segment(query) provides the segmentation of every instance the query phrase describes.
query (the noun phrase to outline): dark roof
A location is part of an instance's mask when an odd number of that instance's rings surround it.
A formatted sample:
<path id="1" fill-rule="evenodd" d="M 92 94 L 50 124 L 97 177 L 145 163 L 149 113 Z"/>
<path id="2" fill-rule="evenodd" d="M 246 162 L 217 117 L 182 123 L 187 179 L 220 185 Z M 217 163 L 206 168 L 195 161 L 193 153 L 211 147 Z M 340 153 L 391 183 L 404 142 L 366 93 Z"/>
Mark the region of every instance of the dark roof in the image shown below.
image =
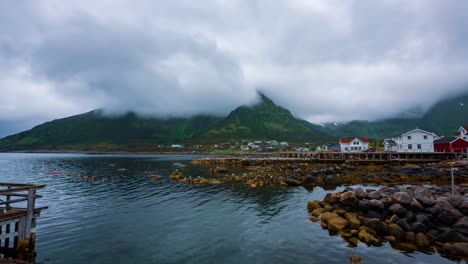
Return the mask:
<path id="1" fill-rule="evenodd" d="M 397 143 L 393 140 L 387 139 L 384 141 L 391 145 L 397 145 Z"/>
<path id="2" fill-rule="evenodd" d="M 444 137 L 436 140 L 434 140 L 434 144 L 446 144 L 450 143 L 456 139 L 455 137 Z"/>
<path id="3" fill-rule="evenodd" d="M 355 139 L 357 139 L 361 141 L 362 142 L 367 143 L 370 141 L 366 138 L 342 138 L 341 140 L 340 138 L 340 143 L 349 143 Z"/>

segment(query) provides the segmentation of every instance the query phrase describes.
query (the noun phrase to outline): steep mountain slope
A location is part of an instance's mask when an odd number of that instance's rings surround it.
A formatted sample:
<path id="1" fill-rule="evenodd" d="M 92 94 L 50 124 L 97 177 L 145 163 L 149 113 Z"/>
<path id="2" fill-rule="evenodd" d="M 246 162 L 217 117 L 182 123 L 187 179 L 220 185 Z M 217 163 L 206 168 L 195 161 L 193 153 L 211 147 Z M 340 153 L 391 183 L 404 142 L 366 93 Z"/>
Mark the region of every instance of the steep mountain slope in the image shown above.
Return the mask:
<path id="1" fill-rule="evenodd" d="M 274 139 L 282 141 L 301 142 L 322 142 L 335 139 L 325 132 L 320 131 L 319 127 L 306 121 L 294 118 L 288 110 L 276 105 L 268 98 L 260 93 L 261 100 L 258 104 L 251 106 L 243 106 L 239 107 L 233 111 L 221 122 L 217 124 L 211 129 L 198 138 L 200 141 L 209 142 L 248 139 Z"/>
<path id="2" fill-rule="evenodd" d="M 295 119 L 288 110 L 277 106 L 269 99 L 261 94 L 261 102 L 253 106 L 242 106 L 233 111 L 225 118 L 204 115 L 200 115 L 188 118 L 164 118 L 143 117 L 133 113 L 112 117 L 104 115 L 98 110 L 66 118 L 51 121 L 35 127 L 33 129 L 0 139 L 0 151 L 25 150 L 119 150 L 138 149 L 149 149 L 161 143 L 197 143 L 201 144 L 246 139 L 268 139 L 285 140 L 295 142 L 321 142 L 333 139 L 333 137 L 318 130 L 317 126 L 302 120 Z"/>
<path id="3" fill-rule="evenodd" d="M 113 117 L 105 116 L 98 110 L 90 112 L 70 117 L 56 120 L 37 126 L 32 129 L 0 140 L 0 150 L 6 151 L 7 150 L 64 149 L 92 149 L 97 147 L 113 149 L 121 147 L 136 147 L 149 146 L 161 143 L 171 143 L 185 140 L 197 136 L 222 119 L 218 117 L 208 116 L 196 116 L 189 118 L 173 118 L 165 119 L 139 116 L 133 113 L 128 113 L 122 116 Z"/>
<path id="4" fill-rule="evenodd" d="M 407 131 L 418 127 L 435 133 L 439 135 L 450 136 L 462 125 L 468 124 L 468 94 L 462 95 L 443 100 L 437 103 L 419 118 L 396 118 L 370 122 L 366 121 L 353 121 L 348 123 L 335 125 L 336 124 L 326 124 L 325 131 L 338 137 L 359 136 L 374 138 L 383 138 L 390 135 Z"/>

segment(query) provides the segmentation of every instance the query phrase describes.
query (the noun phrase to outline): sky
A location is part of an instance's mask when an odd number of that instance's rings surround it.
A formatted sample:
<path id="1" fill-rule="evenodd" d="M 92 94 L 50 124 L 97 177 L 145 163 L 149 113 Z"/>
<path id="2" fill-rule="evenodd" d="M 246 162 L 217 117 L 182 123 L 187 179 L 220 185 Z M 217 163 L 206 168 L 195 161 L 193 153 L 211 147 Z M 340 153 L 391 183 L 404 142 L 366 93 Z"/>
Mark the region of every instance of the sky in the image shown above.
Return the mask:
<path id="1" fill-rule="evenodd" d="M 101 108 L 117 114 L 132 110 L 146 115 L 165 116 L 185 116 L 199 114 L 225 115 L 239 105 L 253 103 L 258 99 L 257 91 L 261 91 L 278 104 L 290 110 L 296 116 L 312 122 L 328 122 L 388 118 L 408 109 L 419 108 L 426 109 L 440 99 L 468 91 L 468 1 L 450 0 L 275 0 L 173 0 L 169 1 L 147 0 L 30 0 L 0 1 L 0 137 L 29 128 L 40 123 Z"/>

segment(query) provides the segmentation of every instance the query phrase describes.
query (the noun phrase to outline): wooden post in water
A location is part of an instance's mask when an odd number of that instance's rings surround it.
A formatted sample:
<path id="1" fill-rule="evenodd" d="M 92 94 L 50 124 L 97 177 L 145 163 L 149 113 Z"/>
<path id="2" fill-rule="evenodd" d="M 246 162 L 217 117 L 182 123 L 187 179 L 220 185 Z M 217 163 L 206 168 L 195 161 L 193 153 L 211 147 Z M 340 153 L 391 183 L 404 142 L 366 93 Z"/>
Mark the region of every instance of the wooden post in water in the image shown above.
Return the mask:
<path id="1" fill-rule="evenodd" d="M 0 201 L 0 205 L 5 205 L 6 211 L 0 215 L 0 228 L 5 227 L 5 229 L 0 229 L 0 252 L 4 257 L 17 259 L 33 263 L 35 262 L 35 234 L 33 228 L 35 225 L 35 219 L 42 210 L 48 207 L 35 208 L 35 200 L 41 197 L 40 195 L 36 195 L 36 190 L 44 187 L 44 185 L 18 184 L 8 183 L 0 183 L 0 196 L 6 196 L 6 201 Z M 12 204 L 18 203 L 26 201 L 26 207 L 22 206 L 18 207 L 13 207 Z M 10 238 L 13 238 L 13 245 L 10 245 Z M 14 228 L 12 231 L 10 226 L 14 224 Z M 21 197 L 16 199 L 10 197 Z M 3 247 L 1 242 L 3 239 Z"/>

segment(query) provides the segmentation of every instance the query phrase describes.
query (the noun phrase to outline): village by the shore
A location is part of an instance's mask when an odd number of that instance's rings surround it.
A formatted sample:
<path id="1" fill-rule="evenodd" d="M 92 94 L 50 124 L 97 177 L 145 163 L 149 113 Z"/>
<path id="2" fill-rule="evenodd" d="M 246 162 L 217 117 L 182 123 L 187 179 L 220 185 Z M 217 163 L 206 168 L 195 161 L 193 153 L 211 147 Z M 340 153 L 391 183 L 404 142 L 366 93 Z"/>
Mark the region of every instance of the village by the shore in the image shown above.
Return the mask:
<path id="1" fill-rule="evenodd" d="M 380 246 L 387 242 L 397 249 L 407 251 L 436 252 L 448 258 L 468 260 L 468 162 L 466 155 L 468 148 L 468 126 L 463 126 L 451 137 L 440 137 L 433 133 L 419 128 L 387 138 L 382 143 L 383 150 L 377 150 L 369 146 L 369 140 L 365 138 L 348 138 L 340 139 L 338 148 L 315 150 L 320 152 L 359 153 L 377 152 L 404 153 L 456 153 L 455 159 L 439 161 L 414 163 L 410 160 L 403 160 L 388 162 L 371 162 L 361 163 L 350 160 L 335 162 L 323 162 L 306 158 L 284 158 L 274 155 L 262 156 L 229 156 L 204 158 L 192 161 L 195 166 L 205 166 L 211 173 L 212 178 L 186 177 L 182 168 L 171 175 L 172 180 L 193 184 L 230 184 L 254 188 L 266 186 L 301 186 L 309 190 L 319 187 L 331 191 L 342 185 L 346 188 L 339 192 L 330 192 L 320 201 L 310 201 L 307 206 L 311 221 L 318 223 L 332 235 L 339 235 L 353 247 L 360 242 L 370 246 Z"/>

